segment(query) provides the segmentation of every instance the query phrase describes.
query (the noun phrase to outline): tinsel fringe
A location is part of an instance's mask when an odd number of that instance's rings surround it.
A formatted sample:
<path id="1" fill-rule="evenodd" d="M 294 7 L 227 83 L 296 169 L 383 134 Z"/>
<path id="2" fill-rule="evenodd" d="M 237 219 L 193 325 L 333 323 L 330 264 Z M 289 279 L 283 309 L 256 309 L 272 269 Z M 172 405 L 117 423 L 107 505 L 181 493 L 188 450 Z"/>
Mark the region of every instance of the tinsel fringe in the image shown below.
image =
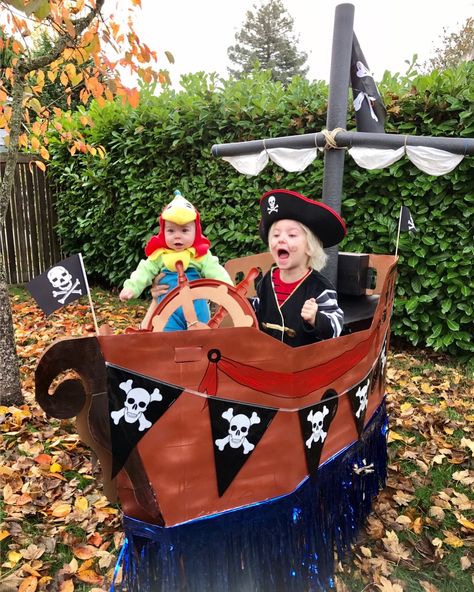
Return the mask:
<path id="1" fill-rule="evenodd" d="M 307 592 L 331 590 L 334 586 L 334 550 L 340 560 L 345 556 L 371 510 L 373 498 L 385 484 L 387 464 L 387 417 L 385 403 L 382 403 L 363 432 L 361 439 L 319 467 L 316 475 L 305 480 L 296 491 L 286 496 L 169 528 L 156 526 L 125 516 L 123 521 L 126 540 L 116 567 L 122 567 L 122 581 L 112 585 L 111 591 L 132 592 Z"/>

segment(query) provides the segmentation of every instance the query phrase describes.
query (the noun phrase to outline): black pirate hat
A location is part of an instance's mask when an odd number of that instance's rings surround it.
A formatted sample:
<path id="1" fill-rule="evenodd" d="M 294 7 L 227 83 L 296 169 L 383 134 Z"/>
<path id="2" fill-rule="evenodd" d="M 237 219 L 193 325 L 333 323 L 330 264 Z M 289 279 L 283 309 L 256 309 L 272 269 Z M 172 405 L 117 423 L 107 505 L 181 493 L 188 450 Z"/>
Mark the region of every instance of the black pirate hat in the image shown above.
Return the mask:
<path id="1" fill-rule="evenodd" d="M 263 241 L 268 245 L 268 233 L 273 223 L 282 219 L 290 219 L 300 222 L 309 228 L 319 239 L 325 248 L 335 245 L 343 239 L 346 233 L 346 226 L 341 217 L 331 208 L 323 203 L 312 200 L 296 192 L 282 189 L 267 191 L 260 199 L 261 219 L 259 229 L 260 235 Z"/>

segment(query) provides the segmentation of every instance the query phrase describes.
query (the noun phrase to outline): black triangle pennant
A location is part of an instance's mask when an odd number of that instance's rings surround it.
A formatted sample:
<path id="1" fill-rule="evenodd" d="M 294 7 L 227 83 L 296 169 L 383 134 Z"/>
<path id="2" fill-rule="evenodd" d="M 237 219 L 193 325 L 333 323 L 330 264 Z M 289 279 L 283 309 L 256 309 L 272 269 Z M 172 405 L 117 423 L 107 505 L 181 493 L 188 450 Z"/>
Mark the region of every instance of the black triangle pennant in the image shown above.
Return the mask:
<path id="1" fill-rule="evenodd" d="M 125 463 L 130 453 L 140 440 L 178 398 L 184 389 L 180 387 L 159 381 L 107 363 L 108 394 L 113 465 L 111 470 L 113 479 Z"/>
<path id="2" fill-rule="evenodd" d="M 354 418 L 359 436 L 360 436 L 363 430 L 369 395 L 373 371 L 371 371 L 364 380 L 348 391 L 348 393 Z"/>
<path id="3" fill-rule="evenodd" d="M 370 393 L 371 396 L 376 388 L 380 387 L 382 389 L 385 381 L 385 377 L 387 358 L 387 340 L 385 339 L 381 350 L 373 369 L 373 373 L 371 378 Z"/>
<path id="4" fill-rule="evenodd" d="M 298 411 L 303 440 L 307 465 L 309 474 L 315 474 L 319 466 L 320 459 L 326 437 L 331 423 L 336 414 L 338 403 L 338 397 L 335 389 L 329 389 L 324 394 L 320 402 Z"/>
<path id="5" fill-rule="evenodd" d="M 259 443 L 278 410 L 266 407 L 260 407 L 211 397 L 208 399 L 211 425 L 217 481 L 219 496 L 222 496 Z"/>

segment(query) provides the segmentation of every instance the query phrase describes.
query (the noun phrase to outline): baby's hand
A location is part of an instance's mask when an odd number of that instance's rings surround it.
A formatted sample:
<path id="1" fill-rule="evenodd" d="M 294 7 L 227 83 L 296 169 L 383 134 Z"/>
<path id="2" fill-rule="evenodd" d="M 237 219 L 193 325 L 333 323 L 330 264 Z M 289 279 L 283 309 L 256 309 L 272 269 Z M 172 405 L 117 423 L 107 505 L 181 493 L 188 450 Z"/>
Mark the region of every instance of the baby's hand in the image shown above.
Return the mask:
<path id="1" fill-rule="evenodd" d="M 123 288 L 120 293 L 119 296 L 120 301 L 125 302 L 123 301 L 127 301 L 133 298 L 134 296 L 134 294 L 132 290 L 128 288 Z"/>
<path id="2" fill-rule="evenodd" d="M 301 313 L 302 318 L 313 327 L 315 326 L 316 315 L 318 308 L 315 298 L 311 298 L 306 300 L 302 308 Z"/>
<path id="3" fill-rule="evenodd" d="M 161 279 L 166 275 L 162 272 L 158 275 L 157 275 L 152 285 L 151 292 L 152 298 L 156 299 L 163 295 L 167 293 L 169 289 L 169 285 L 165 284 L 160 284 Z"/>

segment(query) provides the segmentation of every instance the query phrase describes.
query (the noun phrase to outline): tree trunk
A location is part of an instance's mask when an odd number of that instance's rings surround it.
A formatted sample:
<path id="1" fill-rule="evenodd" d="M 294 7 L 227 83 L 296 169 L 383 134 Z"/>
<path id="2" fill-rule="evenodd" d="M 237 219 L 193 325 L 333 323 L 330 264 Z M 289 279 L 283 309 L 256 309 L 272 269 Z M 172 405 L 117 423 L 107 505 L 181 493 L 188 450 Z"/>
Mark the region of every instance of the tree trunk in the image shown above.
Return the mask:
<path id="1" fill-rule="evenodd" d="M 21 386 L 14 334 L 14 329 L 4 262 L 3 258 L 5 254 L 1 253 L 0 260 L 0 400 L 3 405 L 18 405 L 24 402 Z M 15 170 L 18 158 L 18 143 L 21 127 L 24 90 L 25 83 L 23 77 L 15 76 L 15 81 L 12 90 L 12 115 L 10 127 L 10 139 L 4 174 L 1 180 L 0 191 L 0 230 L 3 230 L 13 187 Z"/>
<path id="2" fill-rule="evenodd" d="M 20 379 L 14 334 L 13 322 L 4 264 L 3 255 L 0 258 L 0 403 L 3 405 L 21 405 L 24 401 L 22 393 Z"/>
<path id="3" fill-rule="evenodd" d="M 4 228 L 11 195 L 14 185 L 14 175 L 18 159 L 19 145 L 23 113 L 26 80 L 29 73 L 47 66 L 59 57 L 66 47 L 70 46 L 89 26 L 101 11 L 105 0 L 97 0 L 94 6 L 87 15 L 74 21 L 74 34 L 64 31 L 60 35 L 56 43 L 47 54 L 31 59 L 19 58 L 13 69 L 13 79 L 11 103 L 12 111 L 10 127 L 9 143 L 4 175 L 1 180 L 0 189 L 0 232 Z M 14 335 L 12 316 L 5 270 L 5 264 L 3 260 L 3 253 L 0 253 L 0 398 L 3 405 L 17 405 L 23 402 Z"/>

